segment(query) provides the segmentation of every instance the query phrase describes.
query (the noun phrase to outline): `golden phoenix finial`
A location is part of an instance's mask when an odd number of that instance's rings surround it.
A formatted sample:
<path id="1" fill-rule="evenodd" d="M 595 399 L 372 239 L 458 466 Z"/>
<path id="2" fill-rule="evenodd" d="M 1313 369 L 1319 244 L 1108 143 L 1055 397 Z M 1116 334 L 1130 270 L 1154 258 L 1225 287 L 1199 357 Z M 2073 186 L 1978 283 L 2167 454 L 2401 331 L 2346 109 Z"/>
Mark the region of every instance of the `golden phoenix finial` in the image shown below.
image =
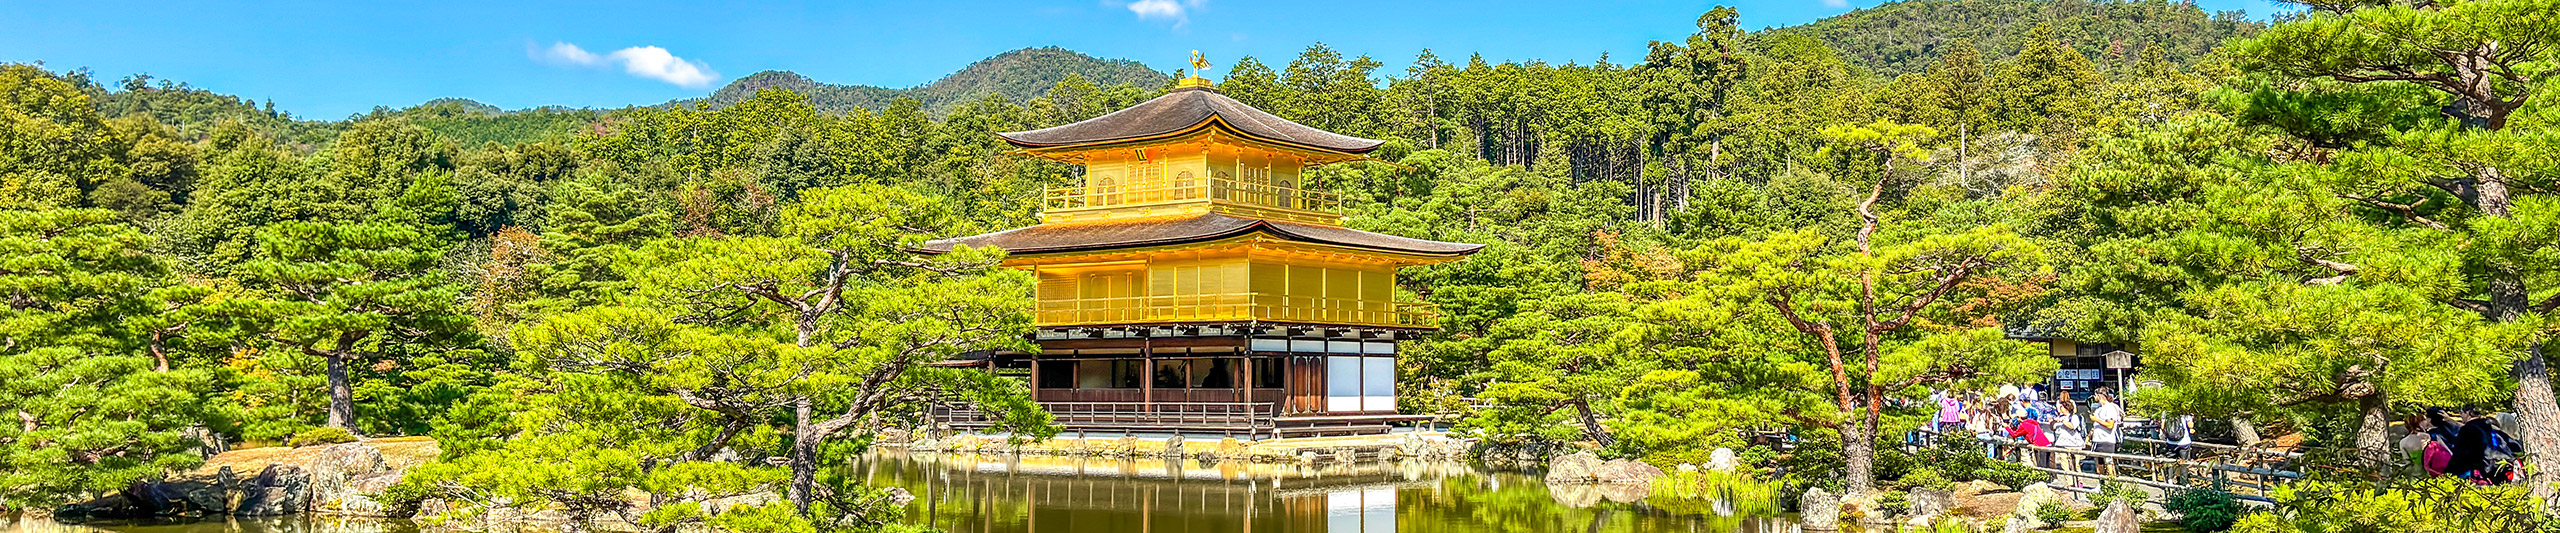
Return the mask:
<path id="1" fill-rule="evenodd" d="M 1198 76 L 1200 72 L 1210 68 L 1211 65 L 1198 50 L 1191 51 L 1191 64 L 1194 70 L 1194 75 Z"/>

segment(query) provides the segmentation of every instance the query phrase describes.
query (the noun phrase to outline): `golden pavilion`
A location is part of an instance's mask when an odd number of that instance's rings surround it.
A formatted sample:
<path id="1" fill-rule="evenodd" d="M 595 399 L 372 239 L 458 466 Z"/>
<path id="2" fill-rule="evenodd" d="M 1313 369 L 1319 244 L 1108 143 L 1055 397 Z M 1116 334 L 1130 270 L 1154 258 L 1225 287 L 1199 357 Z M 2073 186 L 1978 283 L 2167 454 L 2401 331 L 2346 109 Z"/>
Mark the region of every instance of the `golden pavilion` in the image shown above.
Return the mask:
<path id="1" fill-rule="evenodd" d="M 1341 135 L 1294 123 L 1229 98 L 1196 76 L 1163 96 L 1089 120 L 1043 129 L 997 134 L 1022 154 L 1082 166 L 1082 184 L 1046 191 L 1039 225 L 927 243 L 926 253 L 947 252 L 959 245 L 1004 248 L 1008 265 L 1037 276 L 1037 354 L 995 353 L 967 363 L 1026 378 L 1035 397 L 1070 431 L 1187 431 L 1267 436 L 1385 432 L 1391 422 L 1415 418 L 1397 413 L 1394 395 L 1396 341 L 1436 327 L 1437 317 L 1427 306 L 1397 299 L 1398 268 L 1459 260 L 1482 246 L 1399 237 L 1347 228 L 1338 196 L 1300 188 L 1304 168 L 1365 159 L 1382 141 Z M 969 426 L 970 413 L 937 413 L 946 423 Z"/>

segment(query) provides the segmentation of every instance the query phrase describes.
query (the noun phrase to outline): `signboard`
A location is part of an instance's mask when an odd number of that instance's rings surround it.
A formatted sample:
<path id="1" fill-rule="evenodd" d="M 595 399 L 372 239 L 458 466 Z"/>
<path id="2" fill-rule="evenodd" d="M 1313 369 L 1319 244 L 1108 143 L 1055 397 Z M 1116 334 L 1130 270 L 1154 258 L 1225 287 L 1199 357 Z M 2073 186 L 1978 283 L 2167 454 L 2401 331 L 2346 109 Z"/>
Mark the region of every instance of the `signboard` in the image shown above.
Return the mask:
<path id="1" fill-rule="evenodd" d="M 2057 371 L 2056 379 L 2061 380 L 2104 380 L 2103 370 L 2099 369 L 2063 369 Z"/>
<path id="2" fill-rule="evenodd" d="M 2120 350 L 2116 350 L 2104 354 L 2105 360 L 2105 367 L 2111 369 L 2125 369 L 2133 367 L 2133 354 Z"/>

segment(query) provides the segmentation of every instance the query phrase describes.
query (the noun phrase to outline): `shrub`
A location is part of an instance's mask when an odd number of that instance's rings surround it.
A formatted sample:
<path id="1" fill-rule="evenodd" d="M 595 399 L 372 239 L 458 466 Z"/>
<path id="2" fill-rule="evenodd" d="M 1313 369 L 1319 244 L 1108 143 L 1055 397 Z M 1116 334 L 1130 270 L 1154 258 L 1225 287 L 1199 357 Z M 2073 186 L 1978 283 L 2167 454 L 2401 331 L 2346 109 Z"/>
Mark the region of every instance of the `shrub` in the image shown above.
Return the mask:
<path id="1" fill-rule="evenodd" d="M 1880 514 L 1892 511 L 1903 510 L 1909 507 L 1908 497 L 1906 493 L 1901 491 L 1888 491 L 1877 497 L 1875 501 L 1876 511 Z"/>
<path id="2" fill-rule="evenodd" d="M 2245 511 L 2236 496 L 2229 492 L 2212 487 L 2197 487 L 2171 492 L 2163 504 L 2163 509 L 2181 516 L 2179 522 L 2187 531 L 2200 532 L 2211 532 L 2231 529 Z"/>
<path id="3" fill-rule="evenodd" d="M 2273 522 L 2300 531 L 2445 533 L 2497 531 L 2551 531 L 2560 525 L 2542 516 L 2524 484 L 2481 487 L 2456 478 L 2435 478 L 2378 486 L 2307 480 L 2281 485 L 2269 493 L 2283 519 Z M 2235 531 L 2269 531 L 2251 528 L 2262 523 L 2253 515 L 2241 521 Z"/>
<path id="4" fill-rule="evenodd" d="M 300 432 L 291 437 L 285 444 L 289 447 L 301 447 L 354 442 L 358 440 L 353 434 L 344 429 L 332 427 L 319 427 Z"/>
<path id="5" fill-rule="evenodd" d="M 1929 467 L 1919 467 L 1907 474 L 1898 482 L 1905 487 L 1915 489 L 1946 490 L 1953 482 L 1949 480 L 1936 469 Z"/>
<path id="6" fill-rule="evenodd" d="M 2001 462 L 1992 462 L 1973 470 L 1968 477 L 2001 485 L 2011 490 L 2019 490 L 2030 484 L 2049 481 L 2054 478 L 2050 473 L 2039 471 L 2017 463 Z"/>
<path id="7" fill-rule="evenodd" d="M 2107 507 L 2116 501 L 2125 501 L 2128 505 L 2137 509 L 2148 500 L 2149 494 L 2133 484 L 2111 481 L 2101 482 L 2098 492 L 2092 496 L 2092 503 L 2101 508 Z"/>
<path id="8" fill-rule="evenodd" d="M 1737 462 L 1754 467 L 1764 467 L 1772 465 L 1782 456 L 1777 450 L 1765 445 L 1752 445 L 1737 452 Z"/>
<path id="9" fill-rule="evenodd" d="M 2047 501 L 2037 507 L 2034 513 L 2038 520 L 2051 525 L 2056 525 L 2073 520 L 2078 516 L 2065 504 L 2055 501 Z"/>
<path id="10" fill-rule="evenodd" d="M 2230 530 L 2236 533 L 2298 533 L 2302 530 L 2294 526 L 2281 517 L 2271 513 L 2252 513 L 2235 522 Z"/>

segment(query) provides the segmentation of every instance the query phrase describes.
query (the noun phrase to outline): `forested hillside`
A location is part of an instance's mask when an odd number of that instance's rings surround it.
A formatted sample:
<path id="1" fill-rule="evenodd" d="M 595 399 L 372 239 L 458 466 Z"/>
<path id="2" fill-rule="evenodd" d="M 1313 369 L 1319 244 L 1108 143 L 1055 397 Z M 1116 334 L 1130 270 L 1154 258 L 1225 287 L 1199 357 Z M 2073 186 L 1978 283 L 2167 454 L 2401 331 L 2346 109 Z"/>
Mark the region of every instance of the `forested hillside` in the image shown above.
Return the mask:
<path id="1" fill-rule="evenodd" d="M 2015 54 L 2026 45 L 2019 30 L 2041 24 L 2052 24 L 2057 34 L 2101 64 L 2114 64 L 2138 60 L 2148 48 L 2159 47 L 2167 59 L 2183 64 L 2195 60 L 2231 38 L 2253 35 L 2265 25 L 2236 12 L 2208 12 L 2184 0 L 1903 0 L 1861 9 L 1798 26 L 1767 29 L 1762 32 L 1793 32 L 1820 38 L 1852 63 L 1888 77 L 1922 71 L 1948 44 L 1969 40 L 1987 57 L 2004 58 Z"/>
<path id="2" fill-rule="evenodd" d="M 741 78 L 698 102 L 721 108 L 752 97 L 757 91 L 775 88 L 788 89 L 810 97 L 811 104 L 828 113 L 842 113 L 856 108 L 878 111 L 886 109 L 898 98 L 914 99 L 935 114 L 945 113 L 959 105 L 991 95 L 1001 95 L 1015 102 L 1026 102 L 1073 75 L 1100 86 L 1127 85 L 1152 88 L 1162 85 L 1169 77 L 1132 60 L 1100 59 L 1057 47 L 1041 47 L 1009 51 L 972 64 L 931 83 L 917 87 L 897 89 L 860 85 L 841 85 L 821 83 L 788 71 L 765 71 Z"/>

